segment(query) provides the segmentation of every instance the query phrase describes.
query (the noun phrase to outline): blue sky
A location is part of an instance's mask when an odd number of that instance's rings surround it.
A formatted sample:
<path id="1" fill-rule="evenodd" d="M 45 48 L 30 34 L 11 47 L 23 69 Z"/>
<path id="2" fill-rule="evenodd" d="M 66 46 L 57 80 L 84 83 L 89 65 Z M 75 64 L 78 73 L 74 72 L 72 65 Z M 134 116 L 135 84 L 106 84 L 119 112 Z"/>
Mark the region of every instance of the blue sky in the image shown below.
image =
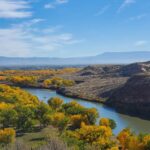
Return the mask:
<path id="1" fill-rule="evenodd" d="M 0 0 L 0 54 L 1 56 L 40 57 L 66 57 L 87 56 L 100 54 L 104 52 L 119 51 L 150 51 L 150 0 Z"/>

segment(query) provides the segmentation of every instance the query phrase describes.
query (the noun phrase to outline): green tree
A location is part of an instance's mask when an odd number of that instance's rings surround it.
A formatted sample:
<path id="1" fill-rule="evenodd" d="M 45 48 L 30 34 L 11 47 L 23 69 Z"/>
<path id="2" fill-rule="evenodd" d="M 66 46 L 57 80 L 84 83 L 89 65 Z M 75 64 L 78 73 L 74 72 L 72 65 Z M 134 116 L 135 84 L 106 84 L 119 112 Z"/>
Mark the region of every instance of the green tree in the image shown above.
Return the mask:
<path id="1" fill-rule="evenodd" d="M 40 122 L 40 126 L 42 126 L 43 124 L 43 126 L 47 125 L 47 121 L 45 124 L 45 115 L 49 114 L 50 112 L 51 114 L 51 110 L 49 106 L 43 102 L 42 101 L 36 109 L 36 117 L 39 121 Z"/>
<path id="2" fill-rule="evenodd" d="M 18 115 L 16 111 L 12 109 L 5 109 L 1 111 L 0 114 L 0 124 L 2 124 L 3 128 L 12 127 L 10 126 L 15 126 L 18 118 Z"/>
<path id="3" fill-rule="evenodd" d="M 56 127 L 61 131 L 65 130 L 67 127 L 69 120 L 69 118 L 64 115 L 66 114 L 59 112 L 54 113 L 51 117 L 51 122 L 54 127 Z"/>
<path id="4" fill-rule="evenodd" d="M 71 115 L 83 114 L 84 116 L 85 113 L 85 109 L 86 111 L 85 107 L 82 106 L 75 101 L 71 101 L 71 102 L 64 104 L 62 106 L 63 109 L 66 114 Z"/>
<path id="5" fill-rule="evenodd" d="M 110 124 L 110 128 L 113 129 L 115 129 L 117 125 L 115 121 L 113 119 L 109 119 Z"/>
<path id="6" fill-rule="evenodd" d="M 42 120 L 43 125 L 46 126 L 50 125 L 51 123 L 51 114 L 47 113 L 49 114 L 44 114 Z"/>
<path id="7" fill-rule="evenodd" d="M 34 126 L 33 121 L 35 117 L 34 110 L 28 107 L 20 106 L 19 105 L 16 109 L 18 113 L 18 118 L 17 125 L 18 129 L 21 129 L 25 131 L 31 130 L 33 127 Z"/>

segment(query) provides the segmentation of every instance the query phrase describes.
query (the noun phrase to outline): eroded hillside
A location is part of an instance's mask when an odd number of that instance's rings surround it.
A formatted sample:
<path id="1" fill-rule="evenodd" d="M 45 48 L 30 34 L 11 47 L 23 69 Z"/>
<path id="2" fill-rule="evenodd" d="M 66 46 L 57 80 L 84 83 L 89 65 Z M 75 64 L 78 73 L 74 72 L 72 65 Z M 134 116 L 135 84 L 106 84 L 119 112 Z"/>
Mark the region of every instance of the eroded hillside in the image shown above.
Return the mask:
<path id="1" fill-rule="evenodd" d="M 147 62 L 143 63 L 137 63 L 126 65 L 99 65 L 89 66 L 76 73 L 71 76 L 64 76 L 64 78 L 74 79 L 77 84 L 73 85 L 75 86 L 68 87 L 64 87 L 58 90 L 59 93 L 63 94 L 68 96 L 81 98 L 96 101 L 104 102 L 115 108 L 119 111 L 123 113 L 127 113 L 133 115 L 148 119 L 150 119 L 149 110 L 150 112 L 150 62 Z"/>

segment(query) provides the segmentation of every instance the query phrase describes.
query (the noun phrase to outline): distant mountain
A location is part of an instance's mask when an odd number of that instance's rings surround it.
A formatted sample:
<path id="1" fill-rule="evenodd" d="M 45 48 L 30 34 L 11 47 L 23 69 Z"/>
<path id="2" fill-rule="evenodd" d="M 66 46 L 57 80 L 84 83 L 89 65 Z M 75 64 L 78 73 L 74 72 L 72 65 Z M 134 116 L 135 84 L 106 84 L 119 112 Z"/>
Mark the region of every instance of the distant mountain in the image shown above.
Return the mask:
<path id="1" fill-rule="evenodd" d="M 97 58 L 99 58 L 103 61 L 107 60 L 107 62 L 114 63 L 129 63 L 138 62 L 149 61 L 150 59 L 150 51 L 137 51 L 133 52 L 107 52 L 97 56 Z"/>
<path id="2" fill-rule="evenodd" d="M 139 51 L 135 52 L 107 52 L 96 56 L 86 57 L 82 57 L 64 58 L 56 58 L 44 57 L 46 58 L 40 57 L 31 57 L 27 58 L 15 57 L 0 57 L 0 66 L 4 66 L 25 65 L 79 65 L 98 64 L 126 64 L 136 62 L 149 61 L 150 59 L 150 52 L 146 51 L 144 52 Z"/>

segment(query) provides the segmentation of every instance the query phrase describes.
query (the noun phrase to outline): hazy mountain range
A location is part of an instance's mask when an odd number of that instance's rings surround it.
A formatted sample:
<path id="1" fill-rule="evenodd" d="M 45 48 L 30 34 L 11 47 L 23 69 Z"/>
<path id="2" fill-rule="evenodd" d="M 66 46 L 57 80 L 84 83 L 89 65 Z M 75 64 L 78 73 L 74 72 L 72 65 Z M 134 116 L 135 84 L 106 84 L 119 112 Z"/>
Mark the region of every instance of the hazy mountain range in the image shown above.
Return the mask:
<path id="1" fill-rule="evenodd" d="M 0 66 L 5 66 L 24 65 L 79 65 L 98 64 L 126 64 L 136 62 L 149 61 L 150 59 L 150 52 L 148 51 L 136 51 L 132 52 L 106 52 L 102 54 L 94 56 L 85 57 L 81 57 L 63 58 L 45 57 L 5 57 L 1 56 L 0 59 Z"/>

